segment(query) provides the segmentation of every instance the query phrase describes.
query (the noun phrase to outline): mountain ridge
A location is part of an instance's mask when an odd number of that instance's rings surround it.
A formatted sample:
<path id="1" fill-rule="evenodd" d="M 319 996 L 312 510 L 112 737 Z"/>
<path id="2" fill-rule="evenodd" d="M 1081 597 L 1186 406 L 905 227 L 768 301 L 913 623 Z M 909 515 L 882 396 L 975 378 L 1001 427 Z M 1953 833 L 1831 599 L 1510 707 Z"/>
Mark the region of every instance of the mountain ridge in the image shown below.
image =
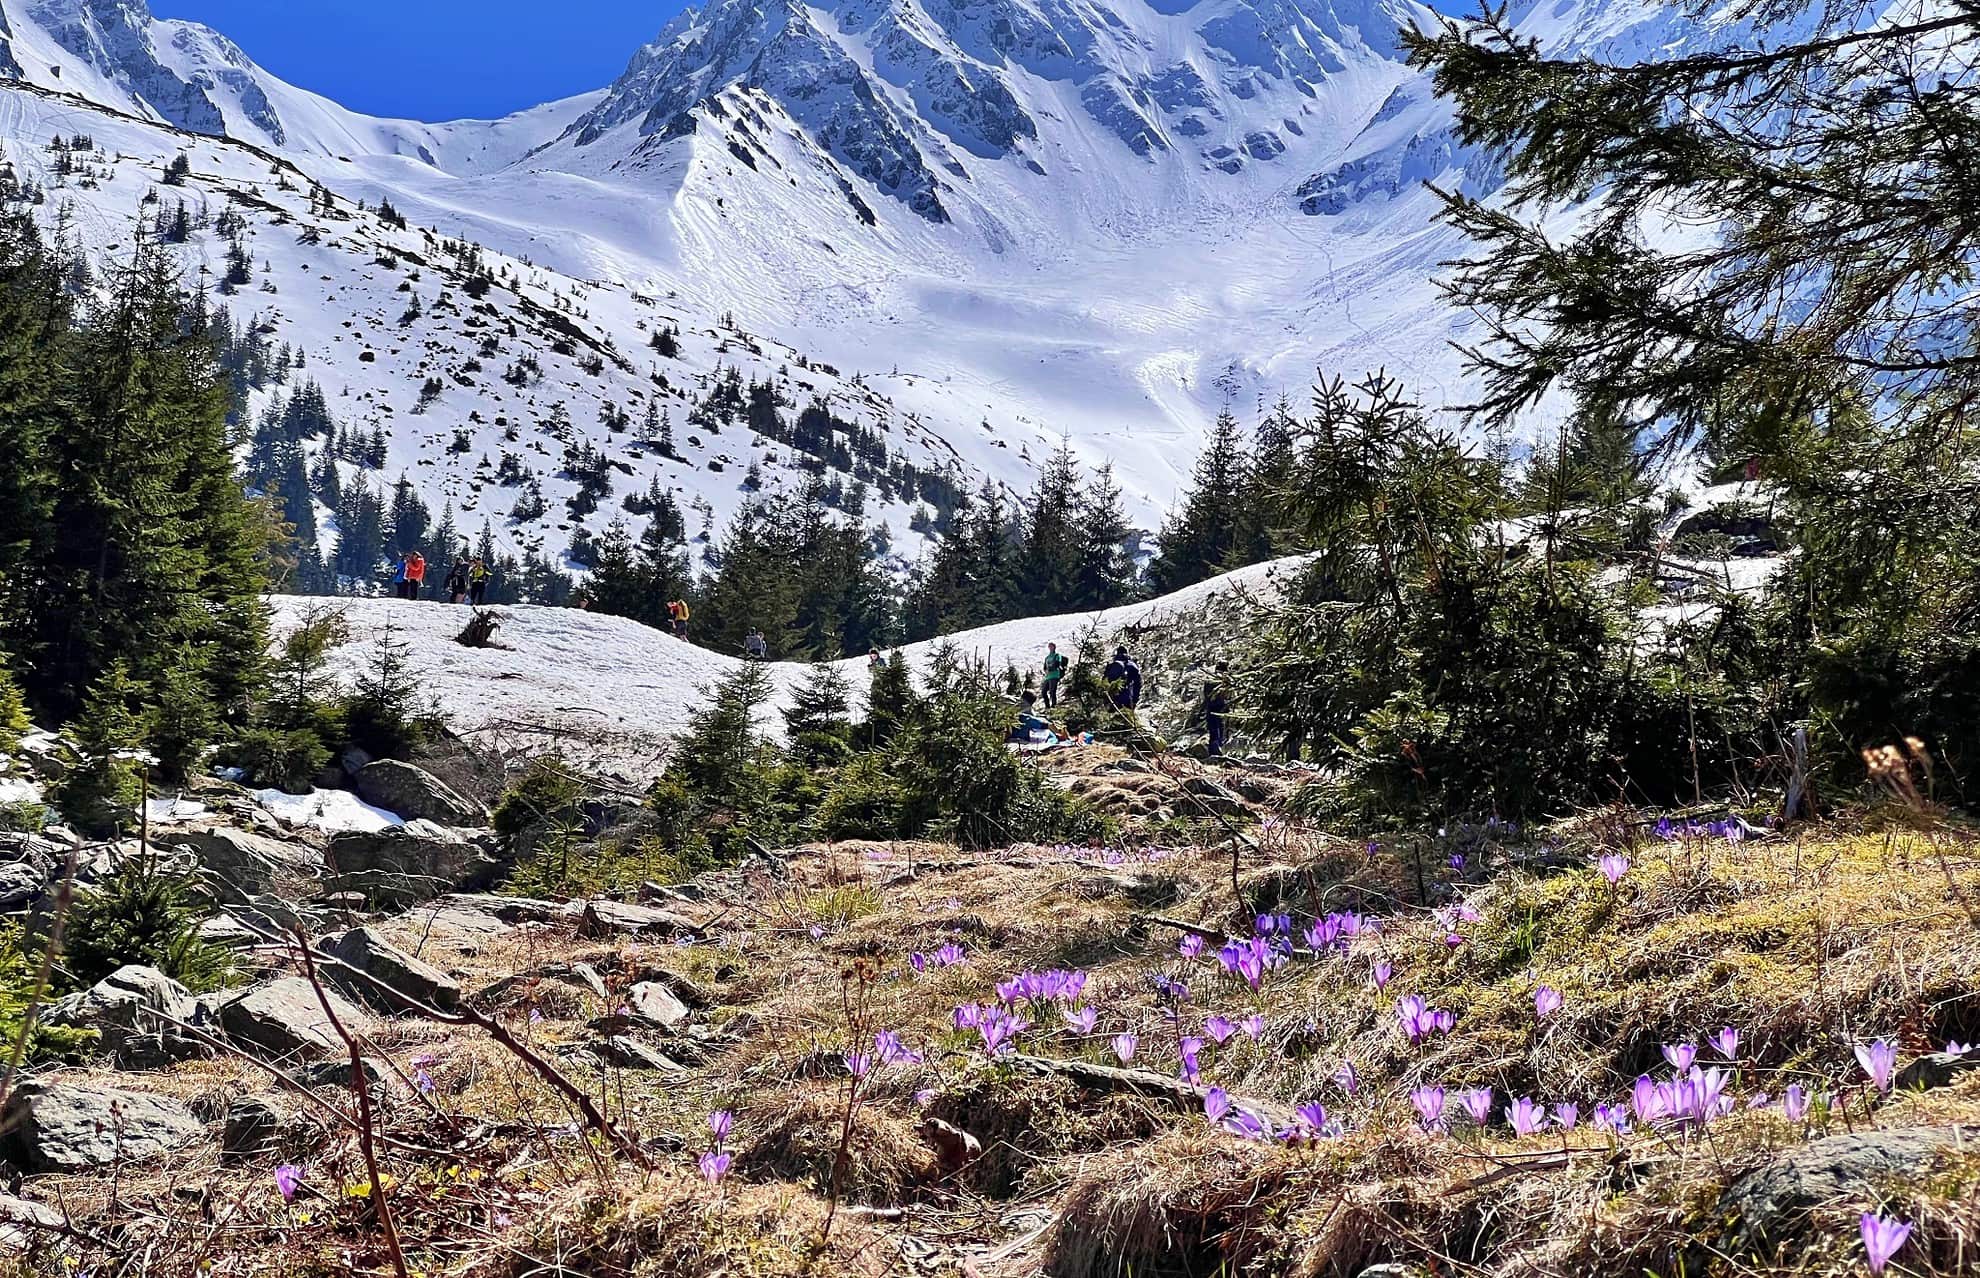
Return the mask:
<path id="1" fill-rule="evenodd" d="M 152 18 L 141 0 L 2 0 L 0 46 L 28 82 L 146 121 L 233 140 L 281 159 L 334 199 L 274 202 L 220 165 L 194 182 L 241 213 L 283 296 L 268 324 L 314 357 L 360 425 L 392 435 L 392 459 L 434 507 L 480 491 L 444 449 L 450 430 L 468 432 L 469 452 L 514 451 L 515 397 L 467 368 L 495 316 L 434 308 L 393 326 L 405 298 L 440 301 L 372 262 L 407 260 L 391 226 L 348 239 L 327 222 L 312 234 L 354 254 L 340 272 L 276 242 L 331 207 L 393 208 L 430 244 L 464 244 L 543 286 L 538 304 L 588 330 L 618 388 L 595 396 L 545 332 L 523 414 L 603 448 L 614 432 L 566 420 L 662 408 L 682 420 L 737 355 L 796 412 L 821 381 L 745 352 L 782 349 L 811 369 L 831 368 L 845 408 L 926 466 L 1024 491 L 1038 461 L 1065 439 L 1087 464 L 1113 463 L 1138 522 L 1151 527 L 1186 477 L 1210 418 L 1225 408 L 1256 414 L 1324 372 L 1388 368 L 1434 407 L 1462 400 L 1463 374 L 1450 342 L 1463 331 L 1432 285 L 1438 264 L 1463 251 L 1423 181 L 1490 194 L 1497 169 L 1457 143 L 1447 110 L 1396 56 L 1396 24 L 1430 22 L 1430 11 L 1402 0 L 1016 0 L 714 1 L 679 15 L 602 90 L 493 120 L 429 124 L 368 118 L 270 75 L 225 37 L 195 23 Z M 753 491 L 733 481 L 743 471 L 794 484 L 812 462 L 747 429 L 687 469 L 651 450 L 619 456 L 618 499 L 660 481 L 721 520 Z M 96 251 L 111 248 L 183 141 L 120 126 L 117 150 L 136 165 L 120 183 L 66 182 L 60 200 Z M 609 501 L 594 511 L 496 530 L 516 544 L 568 549 L 624 511 Z M 34 182 L 51 182 L 41 107 L 1 129 L 12 163 Z M 1654 6 L 1571 1 L 1548 12 L 1554 26 L 1657 24 Z M 397 362 L 357 364 L 349 309 L 360 291 L 371 337 L 403 327 Z M 920 494 L 897 488 L 872 513 L 912 561 Z M 693 369 L 631 357 L 658 325 L 683 331 Z M 188 270 L 218 270 L 224 246 L 207 237 L 189 247 Z M 554 466 L 540 474 L 554 504 L 564 482 Z"/>

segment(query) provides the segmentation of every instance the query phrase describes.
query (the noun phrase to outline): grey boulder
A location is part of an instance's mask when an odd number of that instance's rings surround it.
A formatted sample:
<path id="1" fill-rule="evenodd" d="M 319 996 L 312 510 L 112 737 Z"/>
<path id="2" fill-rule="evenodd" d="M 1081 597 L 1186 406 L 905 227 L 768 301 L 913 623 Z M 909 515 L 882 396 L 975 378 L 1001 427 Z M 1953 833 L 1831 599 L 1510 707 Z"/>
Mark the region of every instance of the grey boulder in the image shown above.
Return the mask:
<path id="1" fill-rule="evenodd" d="M 1938 1156 L 1980 1135 L 1980 1128 L 1945 1127 L 1894 1128 L 1831 1136 L 1788 1149 L 1734 1180 L 1719 1197 L 1720 1214 L 1732 1225 L 1735 1253 L 1769 1255 L 1804 1232 L 1809 1214 L 1816 1208 L 1872 1198 L 1885 1183 L 1922 1174 Z"/>
<path id="2" fill-rule="evenodd" d="M 347 1051 L 311 983 L 301 976 L 289 976 L 255 988 L 220 1004 L 215 1015 L 228 1036 L 246 1050 L 269 1060 L 317 1059 Z M 379 1026 L 372 1016 L 328 989 L 322 994 L 346 1030 L 355 1035 L 374 1033 Z"/>
<path id="3" fill-rule="evenodd" d="M 334 892 L 356 891 L 375 903 L 406 906 L 456 891 L 477 891 L 495 882 L 506 864 L 491 855 L 492 844 L 428 820 L 418 819 L 379 832 L 343 832 L 332 837 L 326 850 L 331 872 L 328 888 Z"/>
<path id="4" fill-rule="evenodd" d="M 565 908 L 579 919 L 581 932 L 590 936 L 607 936 L 621 934 L 649 936 L 699 935 L 700 929 L 692 921 L 677 913 L 651 906 L 630 904 L 601 899 L 572 903 Z"/>
<path id="5" fill-rule="evenodd" d="M 633 1015 L 670 1029 L 689 1017 L 689 1008 L 665 986 L 655 980 L 635 983 L 628 992 L 627 1005 Z"/>
<path id="6" fill-rule="evenodd" d="M 292 888 L 320 876 L 324 862 L 322 853 L 308 844 L 252 833 L 228 826 L 205 824 L 171 833 L 163 842 L 188 848 L 228 898 L 238 900 L 276 888 Z"/>
<path id="7" fill-rule="evenodd" d="M 384 759 L 365 764 L 355 772 L 353 780 L 356 791 L 366 802 L 408 819 L 423 819 L 449 826 L 480 826 L 488 824 L 488 813 L 485 807 L 464 797 L 424 769 L 398 760 Z"/>
<path id="8" fill-rule="evenodd" d="M 183 986 L 154 967 L 127 964 L 86 991 L 61 1000 L 47 1014 L 51 1024 L 97 1030 L 102 1047 L 118 1053 L 134 1038 L 157 1036 L 157 1049 L 169 1055 L 170 1045 L 183 1035 L 174 1022 L 192 1022 L 196 1013 L 196 998 Z"/>
<path id="9" fill-rule="evenodd" d="M 26 1172 L 74 1172 L 125 1161 L 151 1159 L 191 1143 L 204 1136 L 204 1126 L 186 1106 L 171 1098 L 125 1090 L 74 1085 L 26 1083 L 14 1091 L 1 1118 L 6 1158 Z"/>
<path id="10" fill-rule="evenodd" d="M 458 1006 L 461 992 L 458 982 L 439 969 L 395 947 L 376 928 L 357 927 L 323 945 L 323 950 L 348 968 L 371 979 L 365 980 L 333 965 L 326 965 L 325 974 L 340 988 L 367 1005 L 389 1014 L 408 1010 L 414 1002 L 449 1012 Z"/>

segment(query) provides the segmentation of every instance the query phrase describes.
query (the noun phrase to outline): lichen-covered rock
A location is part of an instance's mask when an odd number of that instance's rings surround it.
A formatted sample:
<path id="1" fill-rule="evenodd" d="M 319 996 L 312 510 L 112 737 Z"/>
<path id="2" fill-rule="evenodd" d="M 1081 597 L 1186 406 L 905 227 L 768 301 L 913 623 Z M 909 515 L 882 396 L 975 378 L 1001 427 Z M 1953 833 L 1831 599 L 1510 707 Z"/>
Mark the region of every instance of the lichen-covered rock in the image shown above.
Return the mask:
<path id="1" fill-rule="evenodd" d="M 1938 1155 L 1980 1137 L 1980 1128 L 1912 1127 L 1859 1132 L 1826 1137 L 1786 1150 L 1732 1182 L 1718 1199 L 1722 1214 L 1733 1228 L 1733 1249 L 1737 1254 L 1766 1253 L 1801 1234 L 1808 1215 L 1816 1207 L 1872 1199 L 1881 1185 L 1924 1172 Z"/>
<path id="2" fill-rule="evenodd" d="M 125 1090 L 65 1084 L 26 1083 L 14 1090 L 0 1119 L 0 1149 L 8 1160 L 27 1172 L 71 1172 L 157 1157 L 201 1139 L 206 1129 L 186 1106 L 172 1098 Z"/>
<path id="3" fill-rule="evenodd" d="M 249 1051 L 270 1060 L 313 1059 L 346 1050 L 311 983 L 301 976 L 291 976 L 254 988 L 219 1005 L 216 1016 L 230 1038 Z M 373 1034 L 379 1026 L 372 1016 L 331 990 L 324 993 L 339 1022 L 353 1034 Z"/>

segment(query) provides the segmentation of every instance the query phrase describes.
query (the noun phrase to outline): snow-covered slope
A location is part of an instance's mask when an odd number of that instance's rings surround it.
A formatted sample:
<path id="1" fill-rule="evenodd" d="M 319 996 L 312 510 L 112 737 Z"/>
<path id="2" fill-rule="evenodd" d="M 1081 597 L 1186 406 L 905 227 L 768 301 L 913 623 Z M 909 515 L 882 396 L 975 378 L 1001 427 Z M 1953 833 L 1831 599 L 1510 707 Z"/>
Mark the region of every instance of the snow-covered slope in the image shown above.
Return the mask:
<path id="1" fill-rule="evenodd" d="M 458 731 L 522 750 L 560 749 L 574 757 L 601 760 L 634 776 L 651 775 L 670 741 L 713 683 L 739 666 L 740 659 L 696 646 L 627 619 L 571 609 L 523 606 L 499 609 L 498 649 L 467 648 L 456 642 L 470 610 L 433 603 L 380 599 L 344 600 L 273 598 L 275 636 L 291 632 L 304 616 L 342 612 L 351 639 L 330 655 L 331 674 L 348 683 L 376 656 L 380 636 L 402 645 L 412 668 L 420 672 L 420 690 Z M 965 658 L 1000 672 L 1007 665 L 1035 672 L 1053 641 L 1069 652 L 1090 627 L 1103 636 L 1160 625 L 1167 618 L 1201 612 L 1211 599 L 1243 593 L 1266 601 L 1275 596 L 1278 580 L 1298 560 L 1283 560 L 1243 569 L 1156 600 L 1096 613 L 1020 620 L 955 634 L 943 640 Z M 768 663 L 778 696 L 765 711 L 764 728 L 781 730 L 775 711 L 807 674 L 803 663 Z M 865 657 L 838 663 L 861 699 L 867 684 Z M 917 673 L 926 669 L 936 642 L 903 648 L 904 656 Z"/>

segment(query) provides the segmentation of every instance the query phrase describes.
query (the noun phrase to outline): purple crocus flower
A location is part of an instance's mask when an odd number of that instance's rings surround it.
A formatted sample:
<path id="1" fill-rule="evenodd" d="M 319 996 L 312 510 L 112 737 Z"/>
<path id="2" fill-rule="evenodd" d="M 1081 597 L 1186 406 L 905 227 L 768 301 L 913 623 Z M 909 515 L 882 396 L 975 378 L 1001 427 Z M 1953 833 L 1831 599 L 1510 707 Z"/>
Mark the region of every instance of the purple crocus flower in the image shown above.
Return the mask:
<path id="1" fill-rule="evenodd" d="M 1806 1118 L 1810 1107 L 1810 1099 L 1804 1088 L 1798 1084 L 1791 1084 L 1785 1090 L 1781 1099 L 1782 1115 L 1793 1123 L 1799 1124 Z"/>
<path id="2" fill-rule="evenodd" d="M 1411 1101 L 1419 1116 L 1422 1126 L 1427 1130 L 1434 1129 L 1440 1124 L 1445 1104 L 1445 1090 L 1440 1087 L 1426 1086 L 1414 1089 L 1410 1094 Z"/>
<path id="3" fill-rule="evenodd" d="M 1237 1030 L 1236 1024 L 1222 1015 L 1213 1015 L 1204 1020 L 1204 1032 L 1219 1045 L 1224 1044 Z"/>
<path id="4" fill-rule="evenodd" d="M 1597 1127 L 1620 1135 L 1627 1133 L 1630 1127 L 1628 1111 L 1621 1106 L 1605 1104 L 1596 1105 L 1594 1112 L 1594 1122 Z"/>
<path id="5" fill-rule="evenodd" d="M 907 1047 L 894 1031 L 881 1030 L 875 1034 L 875 1054 L 882 1065 L 889 1066 L 919 1064 L 925 1059 L 922 1054 Z"/>
<path id="6" fill-rule="evenodd" d="M 1204 1095 L 1204 1107 L 1207 1118 L 1213 1124 L 1219 1123 L 1231 1109 L 1231 1102 L 1226 1092 L 1221 1088 L 1212 1086 Z"/>
<path id="7" fill-rule="evenodd" d="M 1896 1058 L 1895 1048 L 1887 1041 L 1880 1039 L 1868 1044 L 1860 1044 L 1855 1047 L 1856 1059 L 1879 1091 L 1889 1091 Z"/>
<path id="8" fill-rule="evenodd" d="M 1397 1016 L 1405 1033 L 1412 1043 L 1420 1042 L 1429 1029 L 1427 1002 L 1419 995 L 1412 994 L 1399 999 L 1396 1006 Z"/>
<path id="9" fill-rule="evenodd" d="M 1000 1008 L 985 1009 L 981 1022 L 976 1027 L 983 1042 L 985 1054 L 993 1057 L 1001 1054 L 1010 1048 L 1018 1034 L 1030 1027 L 1030 1023 Z"/>
<path id="10" fill-rule="evenodd" d="M 1949 1040 L 1944 1049 L 1947 1056 L 1962 1057 L 1974 1050 L 1974 1046 L 1957 1040 Z"/>
<path id="11" fill-rule="evenodd" d="M 1620 853 L 1606 853 L 1598 859 L 1597 866 L 1602 875 L 1613 888 L 1630 870 L 1630 860 Z"/>
<path id="12" fill-rule="evenodd" d="M 1270 1133 L 1262 1121 L 1254 1115 L 1242 1109 L 1234 1109 L 1226 1119 L 1224 1125 L 1226 1129 L 1243 1138 L 1253 1140 L 1266 1140 Z"/>
<path id="13" fill-rule="evenodd" d="M 285 1202 L 293 1202 L 303 1178 L 303 1168 L 295 1164 L 283 1163 L 274 1169 L 274 1180 L 278 1190 Z"/>
<path id="14" fill-rule="evenodd" d="M 1089 1006 L 1072 1013 L 1065 1015 L 1064 1019 L 1068 1027 L 1083 1035 L 1092 1033 L 1097 1023 L 1098 1017 L 1097 1010 Z"/>
<path id="15" fill-rule="evenodd" d="M 935 952 L 935 959 L 938 966 L 947 967 L 965 962 L 966 955 L 962 947 L 954 942 L 946 943 Z"/>
<path id="16" fill-rule="evenodd" d="M 1343 1061 L 1342 1065 L 1332 1075 L 1333 1081 L 1338 1084 L 1347 1095 L 1355 1095 L 1358 1090 L 1358 1075 L 1352 1061 Z"/>
<path id="17" fill-rule="evenodd" d="M 1684 1043 L 1680 1044 L 1667 1044 L 1662 1047 L 1662 1055 L 1676 1072 L 1681 1073 L 1690 1069 L 1695 1061 L 1697 1050 L 1695 1044 Z"/>
<path id="18" fill-rule="evenodd" d="M 910 953 L 909 959 L 910 967 L 915 973 L 920 974 L 926 970 L 928 961 L 926 955 L 918 951 Z"/>
<path id="19" fill-rule="evenodd" d="M 1111 1042 L 1111 1046 L 1118 1059 L 1124 1064 L 1132 1060 L 1136 1052 L 1138 1041 L 1136 1034 L 1126 1032 L 1115 1035 Z"/>
<path id="20" fill-rule="evenodd" d="M 1383 990 L 1392 978 L 1394 970 L 1393 964 L 1385 960 L 1379 960 L 1371 965 L 1370 974 L 1373 985 L 1379 991 Z"/>
<path id="21" fill-rule="evenodd" d="M 708 1125 L 718 1146 L 726 1140 L 732 1129 L 733 1115 L 730 1110 L 718 1110 L 708 1116 Z"/>
<path id="22" fill-rule="evenodd" d="M 1912 1230 L 1911 1224 L 1886 1218 L 1866 1211 L 1860 1218 L 1859 1226 L 1869 1268 L 1873 1275 L 1882 1275 L 1888 1262 L 1905 1244 Z"/>
<path id="23" fill-rule="evenodd" d="M 709 1150 L 699 1156 L 699 1171 L 710 1184 L 718 1184 L 727 1174 L 732 1163 L 732 1156 L 729 1152 L 720 1150 Z"/>
<path id="24" fill-rule="evenodd" d="M 1183 958 L 1192 960 L 1200 956 L 1204 948 L 1204 939 L 1199 935 L 1192 933 L 1184 935 L 1179 944 L 1178 949 Z"/>
<path id="25" fill-rule="evenodd" d="M 1266 1025 L 1265 1019 L 1261 1014 L 1253 1013 L 1239 1022 L 1239 1027 L 1251 1040 L 1256 1041 L 1262 1036 Z"/>
<path id="26" fill-rule="evenodd" d="M 1518 1135 L 1524 1137 L 1533 1135 L 1543 1130 L 1546 1122 L 1545 1108 L 1526 1096 L 1515 1099 L 1505 1111 L 1506 1118 Z"/>
<path id="27" fill-rule="evenodd" d="M 1535 991 L 1534 998 L 1535 1011 L 1537 1019 L 1544 1021 L 1563 1007 L 1565 998 L 1556 990 L 1549 986 L 1542 985 Z"/>
<path id="28" fill-rule="evenodd" d="M 1317 1101 L 1303 1104 L 1298 1107 L 1296 1112 L 1302 1124 L 1316 1133 L 1324 1130 L 1327 1124 L 1328 1116 L 1324 1105 Z"/>
<path id="29" fill-rule="evenodd" d="M 853 1052 L 842 1053 L 843 1062 L 850 1076 L 856 1079 L 862 1078 L 870 1071 L 872 1064 L 872 1057 L 863 1053 Z"/>
<path id="30" fill-rule="evenodd" d="M 1492 1089 L 1487 1087 L 1469 1089 L 1459 1094 L 1460 1103 L 1474 1122 L 1482 1127 L 1489 1121 L 1493 1095 Z"/>
<path id="31" fill-rule="evenodd" d="M 1555 1105 L 1554 1115 L 1556 1124 L 1564 1131 L 1574 1130 L 1578 1125 L 1580 1110 L 1578 1104 L 1565 1102 Z"/>
<path id="32" fill-rule="evenodd" d="M 1725 1059 L 1729 1061 L 1737 1060 L 1741 1036 L 1737 1027 L 1725 1026 L 1708 1040 L 1715 1050 Z"/>

